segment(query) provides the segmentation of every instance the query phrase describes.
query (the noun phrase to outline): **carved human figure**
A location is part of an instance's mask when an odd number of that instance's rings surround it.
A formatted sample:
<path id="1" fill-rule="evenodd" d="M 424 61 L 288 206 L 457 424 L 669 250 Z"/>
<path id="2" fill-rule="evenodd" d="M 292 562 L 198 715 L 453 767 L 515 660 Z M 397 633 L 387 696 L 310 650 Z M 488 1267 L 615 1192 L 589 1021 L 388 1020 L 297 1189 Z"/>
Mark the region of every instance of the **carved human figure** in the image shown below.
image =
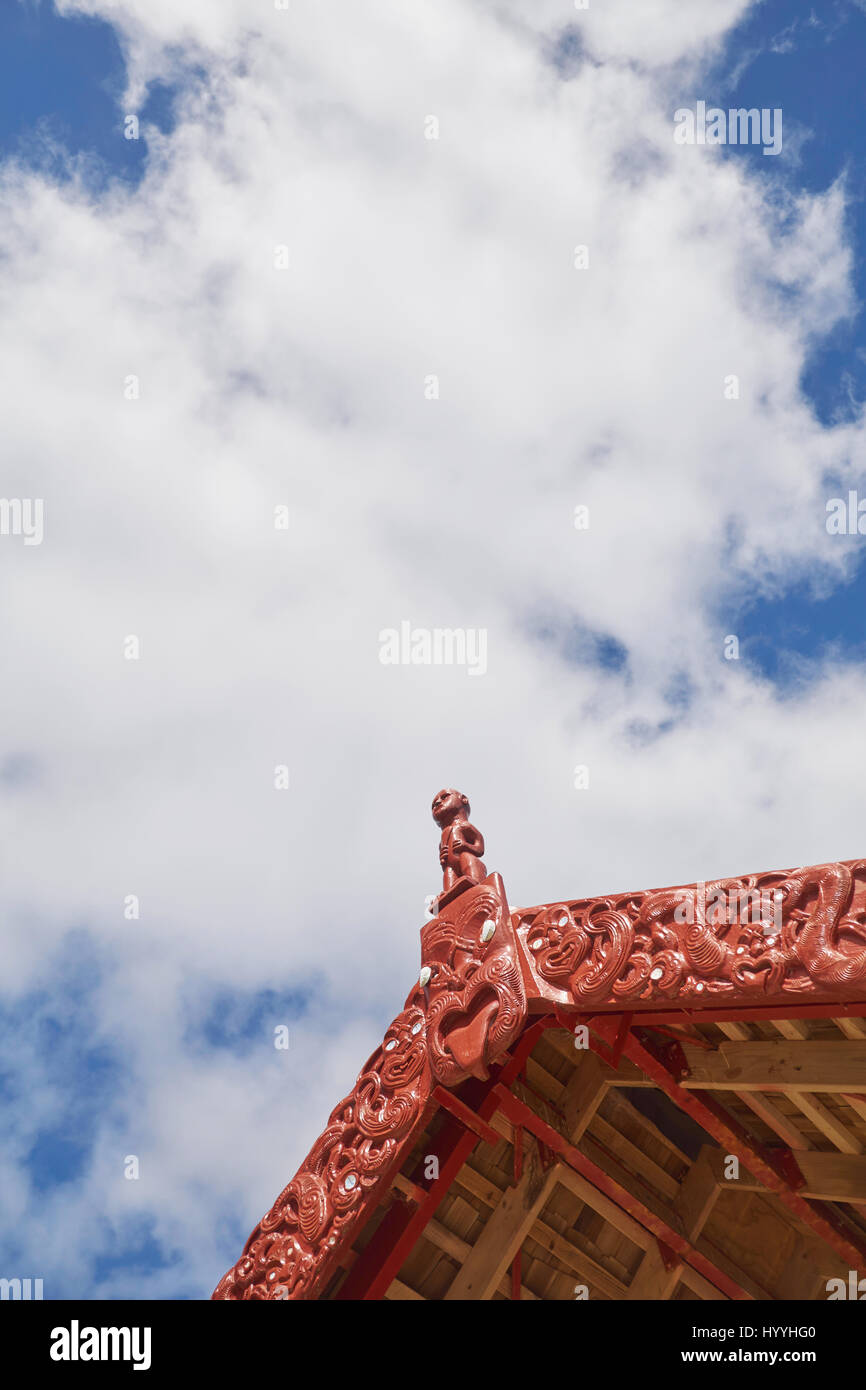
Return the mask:
<path id="1" fill-rule="evenodd" d="M 484 852 L 484 841 L 481 832 L 469 822 L 470 806 L 468 798 L 455 789 L 443 789 L 433 798 L 432 809 L 433 818 L 441 830 L 439 858 L 443 873 L 443 891 L 447 891 L 462 877 L 475 884 L 480 883 L 488 876 L 481 858 Z"/>

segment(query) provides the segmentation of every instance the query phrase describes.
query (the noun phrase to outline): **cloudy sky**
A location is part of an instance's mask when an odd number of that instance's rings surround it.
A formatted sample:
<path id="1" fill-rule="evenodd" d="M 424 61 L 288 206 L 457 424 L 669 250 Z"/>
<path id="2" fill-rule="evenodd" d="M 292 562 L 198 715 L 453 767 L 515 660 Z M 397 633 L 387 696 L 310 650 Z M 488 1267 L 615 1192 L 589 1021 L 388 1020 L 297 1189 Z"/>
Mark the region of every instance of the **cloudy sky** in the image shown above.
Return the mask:
<path id="1" fill-rule="evenodd" d="M 861 116 L 866 27 L 864 0 L 589 0 L 287 0 L 6 0 L 0 9 L 0 336 L 3 498 L 43 502 L 41 543 L 9 524 L 0 539 L 2 958 L 0 962 L 0 1276 L 43 1277 L 45 1296 L 204 1298 L 301 1160 L 403 1001 L 417 973 L 425 896 L 438 888 L 437 837 L 429 802 L 443 784 L 464 789 L 515 906 L 858 856 L 866 852 L 866 589 L 854 501 L 852 535 L 828 532 L 828 502 L 866 500 L 865 135 Z M 698 104 L 782 111 L 782 148 L 677 143 L 675 113 Z M 382 663 L 382 633 L 402 626 L 485 634 L 484 666 Z"/>

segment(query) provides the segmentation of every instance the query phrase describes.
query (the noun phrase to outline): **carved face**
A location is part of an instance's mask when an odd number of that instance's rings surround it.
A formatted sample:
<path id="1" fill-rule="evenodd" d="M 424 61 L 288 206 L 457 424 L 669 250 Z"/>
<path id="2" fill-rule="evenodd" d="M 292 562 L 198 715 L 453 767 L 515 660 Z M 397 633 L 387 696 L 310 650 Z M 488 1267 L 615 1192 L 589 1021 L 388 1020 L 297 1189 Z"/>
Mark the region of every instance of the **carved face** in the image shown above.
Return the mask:
<path id="1" fill-rule="evenodd" d="M 471 1075 L 486 1079 L 489 1067 L 514 1039 L 525 1016 L 525 995 L 501 879 L 470 888 L 421 931 L 422 962 L 430 971 L 428 984 L 424 986 L 431 1068 L 436 1080 L 451 1087 Z"/>
<path id="2" fill-rule="evenodd" d="M 456 789 L 443 789 L 437 793 L 432 802 L 432 814 L 435 821 L 440 827 L 450 824 L 458 813 L 463 810 L 468 814 L 470 810 L 468 799 Z"/>
<path id="3" fill-rule="evenodd" d="M 383 1085 L 387 1090 L 395 1090 L 409 1085 L 421 1071 L 426 1054 L 426 1040 L 424 1035 L 425 1017 L 421 1008 L 410 1008 L 402 1013 L 387 1030 L 380 1054 L 374 1054 L 374 1058 L 381 1057 L 379 1069 Z"/>

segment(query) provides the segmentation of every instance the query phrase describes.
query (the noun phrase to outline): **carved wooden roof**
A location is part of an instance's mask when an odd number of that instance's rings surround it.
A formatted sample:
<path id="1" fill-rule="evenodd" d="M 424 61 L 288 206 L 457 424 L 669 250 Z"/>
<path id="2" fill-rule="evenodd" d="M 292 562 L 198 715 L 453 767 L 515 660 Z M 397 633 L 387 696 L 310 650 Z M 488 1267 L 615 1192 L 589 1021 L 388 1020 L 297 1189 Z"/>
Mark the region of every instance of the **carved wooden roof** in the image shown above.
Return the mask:
<path id="1" fill-rule="evenodd" d="M 866 878 L 866 862 L 852 861 L 681 887 L 510 910 L 501 877 L 451 878 L 421 936 L 421 973 L 394 1021 L 296 1174 L 251 1235 L 243 1254 L 214 1291 L 218 1299 L 487 1299 L 491 1298 L 714 1299 L 827 1298 L 827 1280 L 866 1272 Z"/>

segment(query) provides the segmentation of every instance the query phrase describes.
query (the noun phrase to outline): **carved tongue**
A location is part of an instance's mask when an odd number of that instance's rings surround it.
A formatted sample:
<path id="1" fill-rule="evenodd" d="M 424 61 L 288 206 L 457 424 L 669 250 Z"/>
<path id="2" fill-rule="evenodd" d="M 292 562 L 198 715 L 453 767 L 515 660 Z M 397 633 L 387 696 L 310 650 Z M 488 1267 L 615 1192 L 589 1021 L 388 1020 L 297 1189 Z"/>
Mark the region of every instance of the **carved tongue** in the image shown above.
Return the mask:
<path id="1" fill-rule="evenodd" d="M 466 1022 L 449 1030 L 447 1037 L 447 1046 L 461 1068 L 483 1080 L 487 1078 L 488 1074 L 482 1060 L 488 1029 L 498 1007 L 498 1001 L 493 997 L 469 1017 Z"/>

